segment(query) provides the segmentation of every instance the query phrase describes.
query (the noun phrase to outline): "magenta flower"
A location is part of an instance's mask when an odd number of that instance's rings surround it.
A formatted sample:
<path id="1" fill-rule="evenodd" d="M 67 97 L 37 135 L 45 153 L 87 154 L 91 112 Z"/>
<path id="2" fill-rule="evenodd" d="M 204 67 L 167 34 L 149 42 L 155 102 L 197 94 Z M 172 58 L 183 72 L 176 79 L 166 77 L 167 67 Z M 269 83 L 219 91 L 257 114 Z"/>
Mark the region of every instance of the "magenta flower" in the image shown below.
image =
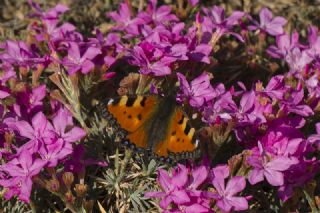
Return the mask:
<path id="1" fill-rule="evenodd" d="M 255 21 L 254 22 L 255 26 L 249 26 L 249 29 L 252 30 L 261 29 L 261 30 L 266 32 L 271 35 L 275 36 L 280 35 L 284 33 L 283 27 L 287 22 L 288 21 L 284 18 L 279 16 L 277 16 L 273 18 L 272 13 L 269 9 L 265 8 L 261 9 L 261 10 L 259 14 L 260 18 L 260 24 Z"/>
<path id="2" fill-rule="evenodd" d="M 288 64 L 290 68 L 290 72 L 294 74 L 297 73 L 302 73 L 305 69 L 307 65 L 311 62 L 312 62 L 313 58 L 309 55 L 307 50 L 301 50 L 300 48 L 296 47 L 289 51 L 288 51 L 286 56 L 285 59 Z"/>
<path id="3" fill-rule="evenodd" d="M 298 163 L 297 159 L 281 156 L 274 156 L 276 157 L 269 156 L 263 148 L 260 142 L 258 142 L 259 151 L 255 150 L 253 155 L 247 158 L 248 164 L 254 168 L 250 171 L 248 181 L 253 185 L 264 180 L 264 176 L 270 185 L 276 186 L 280 186 L 284 184 L 284 176 L 283 172 L 289 169 L 293 165 Z"/>
<path id="4" fill-rule="evenodd" d="M 237 107 L 230 92 L 231 91 L 225 91 L 224 85 L 220 84 L 219 84 L 214 88 L 218 95 L 213 101 L 208 102 L 208 103 L 204 108 L 202 114 L 203 118 L 201 119 L 205 122 L 209 124 L 219 123 L 222 121 L 227 122 L 233 119 L 232 115 L 233 113 L 237 108 Z"/>
<path id="5" fill-rule="evenodd" d="M 234 115 L 238 121 L 238 122 L 240 126 L 245 125 L 256 123 L 261 123 L 266 122 L 266 120 L 263 114 L 265 112 L 265 108 L 260 105 L 259 106 L 259 101 L 257 99 L 257 94 L 252 90 L 244 92 L 242 96 L 240 101 L 239 108 L 235 111 Z"/>
<path id="6" fill-rule="evenodd" d="M 89 45 L 95 47 L 101 50 L 102 54 L 101 55 L 96 57 L 95 62 L 95 63 L 99 65 L 105 64 L 109 67 L 108 68 L 112 66 L 116 61 L 117 55 L 122 52 L 124 48 L 122 46 L 120 42 L 120 40 L 121 40 L 119 35 L 115 33 L 108 33 L 108 34 L 104 39 L 103 35 L 100 30 L 96 29 L 96 38 L 89 38 L 88 46 Z"/>
<path id="7" fill-rule="evenodd" d="M 289 171 L 285 171 L 284 176 L 285 174 L 284 178 L 285 182 L 284 185 L 280 186 L 278 190 L 278 194 L 280 199 L 285 202 L 286 201 L 295 194 L 294 193 L 294 192 L 296 188 L 302 187 L 307 183 L 313 179 L 319 168 L 319 164 L 317 160 L 315 158 L 311 160 L 300 161 L 299 164 L 297 164 L 292 166 Z"/>
<path id="8" fill-rule="evenodd" d="M 10 96 L 10 90 L 8 88 L 1 86 L 0 87 L 0 100 L 3 99 L 4 99 Z"/>
<path id="9" fill-rule="evenodd" d="M 189 59 L 198 62 L 203 62 L 209 64 L 210 62 L 209 56 L 212 50 L 212 45 L 209 44 L 204 42 L 199 42 L 199 40 L 197 34 L 197 28 L 195 27 L 191 27 L 188 31 L 185 37 L 186 37 L 187 42 L 188 46 L 188 50 L 187 55 Z"/>
<path id="10" fill-rule="evenodd" d="M 78 144 L 74 149 L 72 154 L 69 159 L 67 159 L 64 163 L 65 171 L 69 171 L 73 173 L 83 174 L 84 171 L 86 166 L 93 165 L 95 165 L 103 167 L 108 166 L 107 162 L 103 160 L 99 160 L 90 158 L 84 159 L 85 157 L 85 146 L 82 144 Z"/>
<path id="11" fill-rule="evenodd" d="M 308 29 L 309 33 L 308 32 L 309 49 L 307 51 L 311 58 L 318 60 L 320 55 L 320 36 L 318 36 L 318 28 L 314 26 L 310 26 Z"/>
<path id="12" fill-rule="evenodd" d="M 210 192 L 206 192 L 205 195 L 209 198 L 216 199 L 216 204 L 218 208 L 225 212 L 230 212 L 231 210 L 240 211 L 248 209 L 248 203 L 246 197 L 235 196 L 244 189 L 246 185 L 245 178 L 240 176 L 235 176 L 230 179 L 225 186 L 225 180 L 229 175 L 229 170 L 228 166 L 222 165 L 223 166 L 218 166 L 212 169 L 212 183 L 215 189 L 216 189 L 216 193 Z"/>
<path id="13" fill-rule="evenodd" d="M 44 29 L 37 30 L 40 32 L 36 37 L 38 41 L 43 41 L 47 39 L 46 37 L 48 36 L 50 40 L 50 42 L 57 43 L 70 41 L 68 42 L 75 41 L 73 42 L 81 41 L 83 40 L 81 34 L 76 32 L 76 27 L 70 23 L 67 22 L 62 24 L 61 26 L 58 26 L 58 20 L 56 19 L 43 19 Z M 54 48 L 52 47 L 50 46 L 50 48 Z"/>
<path id="14" fill-rule="evenodd" d="M 318 75 L 316 72 L 315 74 L 305 81 L 305 85 L 309 93 L 309 97 L 313 97 L 318 98 L 320 97 L 320 81 L 318 77 Z"/>
<path id="15" fill-rule="evenodd" d="M 172 57 L 164 57 L 164 52 L 160 49 L 156 48 L 153 44 L 147 43 L 143 43 L 143 44 L 135 46 L 131 52 L 130 50 L 130 56 L 129 63 L 133 65 L 139 66 L 139 72 L 142 74 L 147 75 L 151 74 L 157 76 L 163 76 L 171 74 L 171 70 L 170 66 L 172 62 L 176 61 L 176 58 Z"/>
<path id="16" fill-rule="evenodd" d="M 269 153 L 277 156 L 293 157 L 297 157 L 301 156 L 304 151 L 305 147 L 305 140 L 303 140 L 303 134 L 297 129 L 297 125 L 288 126 L 280 122 L 278 124 L 274 122 L 269 124 L 269 128 L 267 133 L 261 138 L 261 144 L 267 149 Z"/>
<path id="17" fill-rule="evenodd" d="M 50 144 L 42 144 L 38 152 L 40 156 L 46 163 L 48 167 L 53 167 L 57 166 L 58 162 L 63 159 L 65 158 L 73 152 L 72 144 L 69 143 L 60 138 L 59 138 Z"/>
<path id="18" fill-rule="evenodd" d="M 31 153 L 27 150 L 23 150 L 18 157 L 13 159 L 7 163 L 1 166 L 1 171 L 5 172 L 9 176 L 0 180 L 0 185 L 9 190 L 5 194 L 5 199 L 9 199 L 13 196 L 18 195 L 19 199 L 25 202 L 29 203 L 30 199 L 30 195 L 32 188 L 32 177 L 40 173 L 41 169 L 45 166 L 46 162 L 40 159 L 33 158 Z"/>
<path id="19" fill-rule="evenodd" d="M 164 169 L 159 169 L 158 174 L 158 181 L 164 191 L 165 192 L 149 192 L 145 193 L 145 197 L 149 197 L 162 198 L 160 203 L 160 207 L 166 211 L 163 212 L 176 212 L 193 213 L 212 212 L 210 209 L 210 202 L 204 197 L 200 187 L 204 184 L 207 179 L 208 175 L 208 168 L 204 164 L 198 167 L 193 165 L 190 170 L 184 166 L 178 163 L 178 167 L 172 171 L 172 176 L 170 177 L 168 173 Z M 170 209 L 166 209 L 172 203 L 177 204 Z"/>
<path id="20" fill-rule="evenodd" d="M 195 7 L 199 2 L 199 0 L 188 0 L 189 4 L 193 7 Z"/>
<path id="21" fill-rule="evenodd" d="M 130 35 L 138 35 L 139 33 L 139 25 L 141 25 L 145 23 L 146 22 L 142 19 L 138 17 L 136 18 L 132 18 L 132 15 L 129 6 L 128 7 L 127 3 L 121 3 L 120 6 L 119 12 L 111 12 L 107 14 L 110 17 L 116 22 L 116 26 L 114 28 L 115 30 L 119 30 L 120 31 L 124 30 Z"/>
<path id="22" fill-rule="evenodd" d="M 299 47 L 300 46 L 299 41 L 299 35 L 297 32 L 293 32 L 291 36 L 290 36 L 286 33 L 277 36 L 276 39 L 276 44 L 277 46 L 272 45 L 267 49 L 267 53 L 273 57 L 276 58 L 280 58 L 284 59 L 289 52 L 295 47 Z"/>
<path id="23" fill-rule="evenodd" d="M 181 100 L 185 98 L 186 98 L 191 106 L 196 107 L 200 107 L 202 106 L 207 102 L 211 100 L 217 95 L 215 91 L 211 85 L 210 82 L 209 76 L 204 72 L 198 77 L 193 80 L 192 80 L 190 84 L 187 82 L 186 77 L 182 74 L 177 72 L 177 76 L 180 84 L 180 91 L 183 93 L 178 95 L 178 99 Z"/>
<path id="24" fill-rule="evenodd" d="M 168 6 L 164 5 L 157 8 L 157 0 L 150 0 L 146 10 L 145 12 L 140 12 L 138 15 L 139 18 L 146 21 L 146 23 L 148 23 L 152 22 L 156 25 L 161 24 L 168 22 L 168 23 L 176 21 L 178 21 L 178 19 L 175 15 L 171 13 L 171 8 Z"/>
<path id="25" fill-rule="evenodd" d="M 29 66 L 33 67 L 36 64 L 41 63 L 45 61 L 45 59 L 40 58 L 34 54 L 34 51 L 31 51 L 29 47 L 22 41 L 12 41 L 8 40 L 7 42 L 6 40 L 4 47 L 3 46 L 4 51 L 0 53 L 0 59 L 4 62 L 15 65 L 22 66 Z"/>
<path id="26" fill-rule="evenodd" d="M 65 13 L 65 12 L 69 10 L 70 9 L 66 6 L 61 4 L 58 4 L 54 7 L 50 9 L 46 12 L 43 11 L 39 5 L 31 0 L 28 0 L 28 3 L 37 11 L 33 14 L 31 15 L 39 17 L 42 19 L 58 19 L 60 15 Z"/>
<path id="27" fill-rule="evenodd" d="M 69 155 L 73 152 L 72 143 L 81 140 L 87 133 L 81 128 L 77 127 L 73 127 L 72 117 L 68 111 L 61 107 L 53 119 L 53 125 L 55 130 L 56 138 L 50 143 L 42 144 L 39 150 L 39 153 L 42 159 L 43 159 L 48 163 L 47 166 L 50 167 L 55 167 L 58 163 L 58 161 L 63 159 Z M 69 130 L 66 132 L 67 128 Z"/>
<path id="28" fill-rule="evenodd" d="M 53 140 L 56 138 L 56 134 L 53 127 L 42 112 L 38 112 L 32 119 L 31 121 L 32 125 L 31 125 L 26 121 L 18 121 L 13 124 L 15 130 L 16 129 L 17 130 L 20 136 L 24 137 L 29 139 L 29 141 L 19 148 L 19 151 L 23 151 L 21 150 L 27 149 L 32 153 L 33 153 L 37 152 L 42 145 L 43 144 L 50 144 L 55 141 Z"/>
<path id="29" fill-rule="evenodd" d="M 235 11 L 227 18 L 225 17 L 225 13 L 223 7 L 214 6 L 210 9 L 206 8 L 202 8 L 206 16 L 203 17 L 203 24 L 206 25 L 206 29 L 215 29 L 215 33 L 216 33 L 218 38 L 225 34 L 230 34 L 234 36 L 241 41 L 244 42 L 243 38 L 238 34 L 231 31 L 232 29 L 244 15 L 244 12 L 236 11 Z"/>
<path id="30" fill-rule="evenodd" d="M 310 116 L 314 114 L 313 110 L 307 105 L 305 104 L 303 100 L 304 98 L 304 91 L 302 88 L 298 90 L 294 90 L 292 89 L 291 93 L 287 93 L 291 95 L 286 96 L 286 99 L 282 100 L 280 103 L 280 109 L 283 111 L 288 113 L 289 112 L 294 113 L 300 115 L 304 117 Z"/>
<path id="31" fill-rule="evenodd" d="M 57 132 L 58 137 L 62 139 L 66 142 L 69 143 L 73 143 L 80 140 L 84 137 L 86 136 L 86 132 L 81 128 L 73 125 L 72 117 L 70 113 L 64 108 L 60 108 L 58 112 L 56 114 L 52 121 L 56 134 Z"/>
<path id="32" fill-rule="evenodd" d="M 25 117 L 32 116 L 38 112 L 43 110 L 43 101 L 46 95 L 46 85 L 40 85 L 40 86 L 33 88 L 32 91 L 26 90 L 28 91 L 17 93 L 17 96 L 16 94 L 17 100 L 15 106 L 14 104 L 14 109 L 16 114 L 21 117 Z"/>
<path id="33" fill-rule="evenodd" d="M 184 187 L 187 183 L 188 179 L 188 172 L 185 166 L 178 164 L 178 169 L 173 171 L 172 177 L 169 176 L 168 172 L 163 169 L 159 169 L 158 174 L 158 181 L 164 192 L 149 192 L 145 194 L 145 197 L 149 197 L 163 198 L 160 202 L 160 207 L 163 209 L 167 209 L 170 204 L 174 202 L 177 206 L 178 205 L 190 202 L 190 199 L 187 193 L 184 188 Z"/>
<path id="34" fill-rule="evenodd" d="M 3 74 L 0 77 L 0 81 L 3 85 L 4 84 L 10 79 L 15 79 L 17 77 L 16 74 L 16 73 L 13 66 L 10 64 L 6 62 L 2 62 L 4 63 L 0 64 L 0 68 L 3 70 Z"/>
<path id="35" fill-rule="evenodd" d="M 277 76 L 273 76 L 269 81 L 267 85 L 264 89 L 257 87 L 262 84 L 260 82 L 256 84 L 256 92 L 260 94 L 266 95 L 275 100 L 279 100 L 283 99 L 283 97 L 286 91 L 285 88 L 284 81 L 284 77 L 281 75 L 275 75 Z"/>
<path id="36" fill-rule="evenodd" d="M 45 41 L 49 39 L 49 48 L 53 50 L 55 47 L 52 45 L 56 45 L 57 42 L 66 41 L 71 41 L 82 40 L 82 37 L 80 33 L 75 32 L 76 28 L 75 26 L 67 22 L 62 24 L 62 25 L 58 27 L 59 17 L 70 9 L 66 5 L 58 4 L 54 7 L 45 12 L 41 8 L 38 4 L 29 0 L 29 4 L 35 9 L 35 13 L 32 14 L 33 17 L 39 17 L 42 22 L 43 26 L 39 27 L 36 25 L 31 27 L 38 33 L 35 36 L 38 41 Z"/>
<path id="37" fill-rule="evenodd" d="M 320 148 L 320 123 L 317 123 L 316 126 L 316 134 L 313 134 L 308 137 L 308 141 L 312 144 L 315 144 L 319 150 Z"/>
<path id="38" fill-rule="evenodd" d="M 91 60 L 97 56 L 97 55 L 101 53 L 100 49 L 99 49 L 92 47 L 88 47 L 81 57 L 80 49 L 77 43 L 73 42 L 70 42 L 69 45 L 70 45 L 68 51 L 68 56 L 65 57 L 62 63 L 63 65 L 67 67 L 67 72 L 71 75 L 75 73 L 80 70 L 83 74 L 87 74 L 91 70 L 94 68 L 94 64 Z"/>
<path id="39" fill-rule="evenodd" d="M 89 38 L 89 40 L 88 44 L 97 48 L 102 49 L 114 46 L 121 45 L 119 44 L 121 40 L 121 39 L 119 35 L 115 33 L 108 33 L 105 39 L 102 33 L 99 29 L 96 29 L 96 38 Z"/>

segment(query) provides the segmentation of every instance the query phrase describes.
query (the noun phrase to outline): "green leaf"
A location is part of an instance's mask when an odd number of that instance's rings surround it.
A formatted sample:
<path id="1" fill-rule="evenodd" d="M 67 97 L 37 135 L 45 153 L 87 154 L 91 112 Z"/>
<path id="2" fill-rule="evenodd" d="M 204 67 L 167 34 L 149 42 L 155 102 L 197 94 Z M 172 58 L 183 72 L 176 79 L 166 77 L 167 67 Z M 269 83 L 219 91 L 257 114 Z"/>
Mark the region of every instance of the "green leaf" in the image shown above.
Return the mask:
<path id="1" fill-rule="evenodd" d="M 303 191 L 305 195 L 311 209 L 312 213 L 318 213 L 320 210 L 317 208 L 314 197 L 314 193 L 316 186 L 316 182 L 314 181 L 310 181 L 309 183 L 304 186 Z"/>

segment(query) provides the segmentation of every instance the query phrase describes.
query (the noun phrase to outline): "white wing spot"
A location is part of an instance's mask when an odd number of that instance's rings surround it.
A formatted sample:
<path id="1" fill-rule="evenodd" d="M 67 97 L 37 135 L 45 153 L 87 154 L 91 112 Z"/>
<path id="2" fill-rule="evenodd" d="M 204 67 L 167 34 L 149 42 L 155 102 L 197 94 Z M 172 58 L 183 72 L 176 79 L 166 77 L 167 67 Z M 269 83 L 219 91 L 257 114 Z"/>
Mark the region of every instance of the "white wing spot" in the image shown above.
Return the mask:
<path id="1" fill-rule="evenodd" d="M 114 101 L 114 99 L 110 99 L 108 102 L 108 105 L 111 105 Z"/>
<path id="2" fill-rule="evenodd" d="M 196 147 L 198 147 L 199 139 L 196 139 L 195 144 Z"/>

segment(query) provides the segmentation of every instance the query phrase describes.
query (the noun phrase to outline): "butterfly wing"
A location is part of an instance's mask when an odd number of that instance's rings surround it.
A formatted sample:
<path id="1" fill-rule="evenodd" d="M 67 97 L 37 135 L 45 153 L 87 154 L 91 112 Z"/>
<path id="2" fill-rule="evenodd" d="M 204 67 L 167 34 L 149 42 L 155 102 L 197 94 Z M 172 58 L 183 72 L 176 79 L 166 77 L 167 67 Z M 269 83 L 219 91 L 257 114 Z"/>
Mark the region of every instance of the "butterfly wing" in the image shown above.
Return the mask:
<path id="1" fill-rule="evenodd" d="M 144 127 L 145 122 L 150 118 L 156 109 L 159 102 L 159 97 L 151 95 L 152 96 L 123 96 L 112 99 L 108 102 L 107 108 L 109 112 L 117 122 L 118 125 L 127 132 L 127 136 L 124 140 L 129 142 L 139 148 L 147 148 L 147 134 Z"/>
<path id="2" fill-rule="evenodd" d="M 159 122 L 159 124 L 155 125 L 161 129 L 159 125 L 163 125 L 167 129 L 166 134 L 161 141 L 156 140 L 156 143 L 152 146 L 152 151 L 157 157 L 164 158 L 173 157 L 177 159 L 193 157 L 197 149 L 197 141 L 194 136 L 195 129 L 190 126 L 189 120 L 183 111 L 181 107 L 173 106 L 174 110 L 167 122 L 166 121 L 153 119 L 158 117 L 157 113 L 166 113 L 158 107 L 168 100 L 161 100 L 161 97 L 152 95 L 150 96 L 123 96 L 116 98 L 110 100 L 107 106 L 108 111 L 116 121 L 119 127 L 127 132 L 126 136 L 123 139 L 124 141 L 134 145 L 138 148 L 147 149 L 149 144 L 154 144 L 148 140 L 152 140 L 157 137 L 150 137 L 150 131 L 154 132 L 158 132 L 158 129 L 150 129 L 150 122 Z"/>
<path id="3" fill-rule="evenodd" d="M 186 158 L 193 157 L 197 154 L 197 150 L 198 140 L 194 138 L 195 133 L 195 129 L 191 127 L 189 120 L 180 107 L 176 107 L 175 111 L 171 120 L 168 127 L 168 132 L 164 140 L 159 142 L 154 148 L 153 151 L 158 156 L 166 158 L 170 156 L 176 159 Z"/>

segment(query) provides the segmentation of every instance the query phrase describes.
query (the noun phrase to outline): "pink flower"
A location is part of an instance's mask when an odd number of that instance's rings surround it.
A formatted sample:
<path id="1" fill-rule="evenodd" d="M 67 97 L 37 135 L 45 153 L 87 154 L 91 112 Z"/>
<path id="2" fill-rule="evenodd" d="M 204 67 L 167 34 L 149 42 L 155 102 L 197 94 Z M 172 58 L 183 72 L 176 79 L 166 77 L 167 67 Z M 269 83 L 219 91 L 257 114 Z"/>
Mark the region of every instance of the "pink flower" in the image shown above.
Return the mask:
<path id="1" fill-rule="evenodd" d="M 82 139 L 86 134 L 86 132 L 81 128 L 73 125 L 72 117 L 69 111 L 68 112 L 65 108 L 61 107 L 54 117 L 52 121 L 55 131 L 60 138 L 69 143 L 73 143 Z"/>
<path id="2" fill-rule="evenodd" d="M 48 163 L 47 166 L 49 167 L 53 167 L 57 166 L 58 162 L 66 157 L 73 152 L 72 142 L 73 143 L 80 140 L 86 135 L 86 132 L 81 128 L 73 126 L 72 117 L 68 111 L 61 107 L 53 119 L 53 124 L 56 134 L 56 138 L 52 142 L 48 144 L 44 144 L 40 147 L 39 152 L 40 156 Z"/>
<path id="3" fill-rule="evenodd" d="M 73 149 L 71 144 L 82 139 L 86 134 L 84 130 L 78 127 L 73 126 L 72 117 L 68 111 L 61 107 L 53 119 L 53 127 L 42 112 L 37 113 L 32 119 L 32 126 L 26 121 L 18 121 L 13 124 L 14 128 L 18 131 L 19 135 L 25 137 L 29 139 L 29 141 L 20 147 L 18 149 L 18 155 L 24 150 L 26 149 L 33 153 L 38 152 L 45 162 L 47 162 L 47 166 L 52 167 L 56 166 L 58 163 L 58 161 L 63 159 L 67 156 L 72 153 Z"/>
<path id="4" fill-rule="evenodd" d="M 230 34 L 234 36 L 238 39 L 243 42 L 244 41 L 242 37 L 238 34 L 233 32 L 232 31 L 233 26 L 235 26 L 241 18 L 245 15 L 244 12 L 238 11 L 234 11 L 230 16 L 226 18 L 225 16 L 225 12 L 223 8 L 218 6 L 214 6 L 210 9 L 206 8 L 202 8 L 206 16 L 203 17 L 203 24 L 205 28 L 209 30 L 209 32 L 213 29 L 215 29 L 215 33 L 217 34 L 217 38 L 225 34 Z"/>
<path id="5" fill-rule="evenodd" d="M 63 61 L 63 65 L 67 67 L 67 72 L 71 75 L 75 73 L 80 70 L 84 74 L 86 74 L 92 70 L 95 66 L 92 60 L 94 58 L 99 54 L 101 53 L 100 49 L 93 47 L 88 47 L 85 52 L 81 55 L 80 50 L 78 44 L 74 42 L 70 42 L 69 45 L 70 45 L 68 51 L 68 56 L 65 57 Z"/>
<path id="6" fill-rule="evenodd" d="M 239 124 L 242 125 L 252 124 L 256 122 L 261 123 L 266 121 L 266 120 L 263 114 L 263 111 L 259 110 L 259 107 L 256 106 L 260 104 L 257 100 L 257 95 L 252 89 L 251 91 L 245 92 L 243 93 L 240 101 L 240 105 L 236 112 L 235 111 L 235 116 L 238 120 Z"/>
<path id="7" fill-rule="evenodd" d="M 45 166 L 46 162 L 40 159 L 33 158 L 31 153 L 27 150 L 23 150 L 18 157 L 13 159 L 7 163 L 1 166 L 1 171 L 5 172 L 9 176 L 0 180 L 0 185 L 9 190 L 5 194 L 5 198 L 8 199 L 15 195 L 18 195 L 19 199 L 25 202 L 29 203 L 30 199 L 30 195 L 32 188 L 32 177 L 40 173 L 41 169 Z"/>
<path id="8" fill-rule="evenodd" d="M 207 102 L 213 99 L 216 95 L 216 93 L 212 86 L 211 87 L 209 76 L 204 72 L 198 77 L 191 81 L 190 85 L 184 75 L 180 73 L 176 73 L 180 84 L 180 91 L 183 93 L 178 95 L 178 99 L 182 99 L 186 98 L 191 106 L 196 107 L 200 107 L 204 105 Z"/>
<path id="9" fill-rule="evenodd" d="M 283 172 L 289 169 L 293 165 L 298 163 L 299 161 L 294 158 L 292 158 L 281 156 L 269 156 L 262 147 L 260 141 L 258 145 L 259 149 L 259 152 L 255 152 L 252 156 L 248 157 L 247 161 L 249 165 L 253 167 L 249 174 L 249 182 L 253 185 L 264 180 L 264 176 L 271 185 L 276 186 L 280 186 L 284 184 L 284 177 Z"/>
<path id="10" fill-rule="evenodd" d="M 74 149 L 72 154 L 70 158 L 64 162 L 65 169 L 66 171 L 70 171 L 74 173 L 83 173 L 84 169 L 85 171 L 86 166 L 93 165 L 95 165 L 103 167 L 108 166 L 107 162 L 103 161 L 105 160 L 99 160 L 90 158 L 86 158 L 85 160 L 85 146 L 82 144 L 78 144 Z"/>
<path id="11" fill-rule="evenodd" d="M 166 211 L 163 212 L 175 212 L 194 213 L 198 213 L 211 212 L 210 207 L 209 201 L 204 197 L 200 187 L 206 181 L 208 174 L 208 170 L 205 166 L 193 167 L 191 172 L 183 165 L 179 164 L 177 168 L 172 172 L 171 178 L 166 170 L 159 169 L 158 174 L 158 181 L 162 188 L 164 192 L 149 192 L 145 193 L 145 197 L 149 197 L 162 198 L 160 202 L 160 207 Z M 168 206 L 173 203 L 177 206 L 168 210 Z"/>
<path id="12" fill-rule="evenodd" d="M 295 47 L 299 47 L 300 46 L 299 41 L 299 35 L 297 32 L 293 32 L 291 36 L 286 33 L 281 35 L 278 35 L 276 38 L 276 44 L 277 46 L 272 45 L 267 49 L 267 53 L 273 57 L 276 58 L 282 58 L 284 59 L 289 52 Z"/>
<path id="13" fill-rule="evenodd" d="M 55 7 L 51 8 L 46 12 L 43 11 L 39 5 L 31 0 L 28 0 L 28 3 L 37 11 L 33 14 L 31 15 L 36 16 L 43 18 L 41 19 L 58 19 L 60 15 L 65 13 L 65 12 L 69 10 L 70 9 L 66 6 L 61 4 L 57 4 Z"/>
<path id="14" fill-rule="evenodd" d="M 184 188 L 184 187 L 187 183 L 188 179 L 188 172 L 185 166 L 179 164 L 178 169 L 177 168 L 171 178 L 168 173 L 168 172 L 163 169 L 159 169 L 158 174 L 158 181 L 164 191 L 165 192 L 149 192 L 144 195 L 147 197 L 153 197 L 162 198 L 161 202 L 160 203 L 160 207 L 163 209 L 167 209 L 167 208 L 172 202 L 178 205 L 190 202 L 190 199 L 187 193 Z"/>
<path id="15" fill-rule="evenodd" d="M 37 64 L 42 63 L 46 60 L 35 55 L 35 51 L 30 50 L 30 49 L 26 44 L 25 42 L 21 41 L 11 41 L 9 40 L 5 42 L 3 47 L 4 51 L 0 52 L 0 59 L 5 62 L 14 65 L 22 66 L 26 67 L 29 66 L 33 67 Z"/>
<path id="16" fill-rule="evenodd" d="M 306 104 L 304 102 L 304 90 L 305 89 L 301 88 L 296 90 L 295 89 L 291 89 L 291 91 L 287 91 L 287 94 L 291 94 L 287 96 L 286 95 L 286 99 L 282 100 L 279 105 L 281 110 L 288 113 L 294 113 L 301 116 L 306 117 L 310 116 L 314 114 L 313 110 Z"/>
<path id="17" fill-rule="evenodd" d="M 32 116 L 38 112 L 43 110 L 43 101 L 46 95 L 46 85 L 40 85 L 40 86 L 33 88 L 31 91 L 29 90 L 23 92 L 17 93 L 16 98 L 17 100 L 14 106 L 15 113 L 20 117 L 24 117 L 25 118 L 29 116 Z"/>
<path id="18" fill-rule="evenodd" d="M 274 36 L 283 34 L 284 30 L 283 31 L 283 27 L 287 22 L 288 21 L 284 18 L 279 16 L 274 17 L 273 19 L 272 14 L 272 13 L 269 9 L 265 8 L 264 8 L 260 11 L 259 15 L 260 19 L 260 24 L 258 24 L 255 20 L 254 22 L 255 26 L 249 26 L 250 31 L 251 30 L 255 30 L 259 28 L 264 31 Z"/>
<path id="19" fill-rule="evenodd" d="M 42 146 L 40 147 L 38 152 L 43 160 L 46 162 L 48 167 L 53 167 L 57 166 L 58 162 L 63 159 L 65 158 L 73 152 L 72 144 L 63 140 L 64 139 L 59 138 L 58 139 L 54 139 L 56 140 L 50 144 L 42 144 Z"/>
<path id="20" fill-rule="evenodd" d="M 147 8 L 145 12 L 140 12 L 138 15 L 138 17 L 144 20 L 148 23 L 152 22 L 157 25 L 164 23 L 168 23 L 176 21 L 178 21 L 178 19 L 175 15 L 171 13 L 171 9 L 170 6 L 163 5 L 158 8 L 157 7 L 157 0 L 150 0 Z"/>
<path id="21" fill-rule="evenodd" d="M 32 126 L 26 121 L 18 121 L 14 123 L 14 127 L 18 132 L 20 136 L 24 137 L 29 139 L 30 140 L 18 149 L 21 151 L 25 149 L 26 149 L 30 150 L 31 154 L 37 152 L 43 143 L 50 144 L 55 139 L 56 135 L 53 127 L 46 117 L 43 113 L 44 112 L 39 112 L 32 118 L 31 122 Z"/>
<path id="22" fill-rule="evenodd" d="M 225 180 L 229 175 L 229 168 L 225 165 L 221 165 L 223 166 L 218 166 L 212 169 L 212 183 L 217 192 L 216 193 L 208 192 L 205 193 L 208 198 L 216 199 L 216 204 L 218 208 L 225 212 L 230 212 L 231 210 L 240 211 L 248 209 L 248 203 L 245 197 L 234 196 L 244 189 L 246 185 L 245 178 L 241 176 L 235 176 L 231 178 L 225 187 Z"/>
<path id="23" fill-rule="evenodd" d="M 130 55 L 129 63 L 133 65 L 139 66 L 139 72 L 142 74 L 146 75 L 163 76 L 171 74 L 171 70 L 170 66 L 173 62 L 177 60 L 177 58 L 173 57 L 165 57 L 164 54 L 165 54 L 163 49 L 162 48 L 158 48 L 155 44 L 152 44 L 148 42 L 144 42 L 137 45 L 130 52 L 129 51 Z"/>
<path id="24" fill-rule="evenodd" d="M 143 19 L 139 18 L 132 18 L 132 14 L 129 7 L 127 3 L 121 3 L 120 5 L 119 12 L 111 12 L 107 14 L 110 17 L 116 22 L 116 26 L 113 28 L 116 30 L 120 30 L 120 31 L 124 30 L 131 36 L 138 35 L 139 33 L 139 25 L 144 24 L 145 22 Z"/>
<path id="25" fill-rule="evenodd" d="M 310 144 L 315 144 L 317 147 L 319 151 L 320 147 L 320 123 L 318 123 L 314 126 L 316 126 L 316 134 L 313 134 L 308 137 L 308 142 L 312 143 Z"/>

